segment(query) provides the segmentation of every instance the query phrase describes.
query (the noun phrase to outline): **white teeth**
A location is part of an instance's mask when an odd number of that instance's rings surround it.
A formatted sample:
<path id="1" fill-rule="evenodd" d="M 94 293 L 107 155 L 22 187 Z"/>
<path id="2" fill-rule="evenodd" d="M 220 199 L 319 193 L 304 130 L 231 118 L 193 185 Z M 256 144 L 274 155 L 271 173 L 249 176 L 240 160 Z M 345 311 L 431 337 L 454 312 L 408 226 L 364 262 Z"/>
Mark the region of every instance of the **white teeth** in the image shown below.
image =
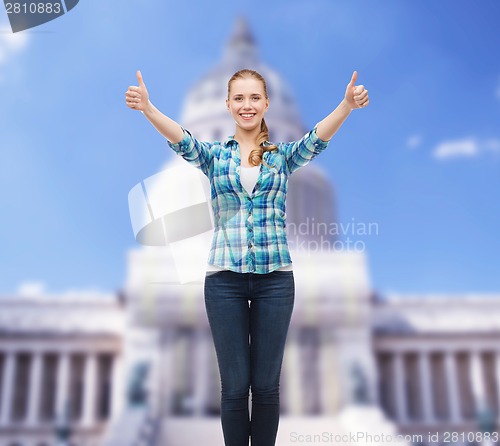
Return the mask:
<path id="1" fill-rule="evenodd" d="M 255 115 L 253 114 L 243 114 L 240 116 L 247 118 L 253 117 Z"/>

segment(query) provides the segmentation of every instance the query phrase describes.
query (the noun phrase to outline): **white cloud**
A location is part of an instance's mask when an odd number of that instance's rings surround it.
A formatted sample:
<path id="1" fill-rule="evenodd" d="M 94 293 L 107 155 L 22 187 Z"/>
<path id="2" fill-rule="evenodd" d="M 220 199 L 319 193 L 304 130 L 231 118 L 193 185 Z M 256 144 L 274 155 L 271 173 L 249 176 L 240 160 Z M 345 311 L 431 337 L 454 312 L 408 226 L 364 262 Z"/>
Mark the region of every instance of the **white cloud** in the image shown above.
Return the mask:
<path id="1" fill-rule="evenodd" d="M 407 141 L 407 147 L 414 149 L 420 146 L 422 139 L 420 135 L 416 134 L 410 136 Z"/>
<path id="2" fill-rule="evenodd" d="M 96 288 L 69 289 L 65 291 L 53 292 L 48 291 L 45 283 L 40 281 L 27 281 L 23 281 L 12 294 L 17 299 L 35 299 L 56 298 L 66 298 L 74 300 L 89 301 L 106 299 L 112 301 L 116 300 L 116 294 L 113 292 L 104 291 L 100 289 Z"/>
<path id="3" fill-rule="evenodd" d="M 500 154 L 500 139 L 493 138 L 483 141 L 481 141 L 476 138 L 471 137 L 463 139 L 446 141 L 439 143 L 432 153 L 434 158 L 442 160 L 456 158 L 471 158 L 480 156 L 488 152 L 496 154 Z"/>
<path id="4" fill-rule="evenodd" d="M 472 138 L 460 140 L 450 141 L 446 141 L 441 143 L 434 149 L 433 154 L 434 157 L 440 159 L 444 159 L 460 157 L 472 157 L 477 155 L 479 151 L 477 141 Z"/>
<path id="5" fill-rule="evenodd" d="M 42 295 L 45 291 L 45 284 L 41 282 L 24 282 L 19 285 L 16 294 L 26 297 L 37 296 Z"/>

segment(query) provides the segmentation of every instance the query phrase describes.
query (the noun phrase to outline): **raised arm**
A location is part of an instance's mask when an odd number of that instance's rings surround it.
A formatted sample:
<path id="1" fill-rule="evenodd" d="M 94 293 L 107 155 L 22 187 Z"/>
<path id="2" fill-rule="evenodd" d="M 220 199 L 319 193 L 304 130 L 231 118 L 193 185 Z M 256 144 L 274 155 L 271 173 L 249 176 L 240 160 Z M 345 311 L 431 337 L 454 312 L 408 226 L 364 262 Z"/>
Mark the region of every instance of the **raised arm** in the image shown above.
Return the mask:
<path id="1" fill-rule="evenodd" d="M 150 102 L 148 92 L 140 71 L 138 70 L 136 74 L 139 86 L 130 86 L 125 94 L 126 96 L 126 103 L 129 108 L 141 111 L 144 115 L 157 130 L 161 134 L 169 141 L 173 143 L 178 143 L 183 139 L 184 135 L 183 130 L 179 124 L 161 112 Z"/>
<path id="2" fill-rule="evenodd" d="M 176 122 L 159 111 L 149 100 L 149 95 L 146 87 L 143 81 L 140 71 L 137 71 L 137 78 L 140 86 L 130 86 L 126 93 L 126 103 L 129 108 L 141 111 L 151 123 L 167 140 L 168 144 L 176 153 L 184 158 L 188 163 L 201 170 L 209 178 L 213 163 L 213 156 L 210 149 L 210 143 L 205 142 L 201 142 L 194 138 L 188 130 L 184 129 Z"/>
<path id="3" fill-rule="evenodd" d="M 333 112 L 331 112 L 328 116 L 318 123 L 316 131 L 319 138 L 324 141 L 329 141 L 335 134 L 350 114 L 353 109 L 366 107 L 369 103 L 368 92 L 363 85 L 355 86 L 355 84 L 357 77 L 357 71 L 354 71 L 351 80 L 347 86 L 344 98 Z"/>

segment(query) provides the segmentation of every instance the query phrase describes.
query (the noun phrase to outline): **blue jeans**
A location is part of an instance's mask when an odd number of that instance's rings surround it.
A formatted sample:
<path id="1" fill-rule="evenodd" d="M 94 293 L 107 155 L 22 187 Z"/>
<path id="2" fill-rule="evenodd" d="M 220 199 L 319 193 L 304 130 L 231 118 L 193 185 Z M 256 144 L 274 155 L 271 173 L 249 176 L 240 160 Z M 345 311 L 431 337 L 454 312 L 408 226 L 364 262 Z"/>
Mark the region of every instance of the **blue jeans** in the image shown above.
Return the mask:
<path id="1" fill-rule="evenodd" d="M 295 289 L 293 271 L 274 271 L 268 274 L 238 273 L 226 270 L 207 274 L 204 282 L 205 304 L 217 356 L 221 380 L 221 422 L 226 446 L 248 446 L 250 437 L 254 446 L 274 446 L 279 422 L 279 382 L 286 338 L 293 309 Z M 249 413 L 249 392 L 251 388 L 252 404 L 251 419 Z"/>

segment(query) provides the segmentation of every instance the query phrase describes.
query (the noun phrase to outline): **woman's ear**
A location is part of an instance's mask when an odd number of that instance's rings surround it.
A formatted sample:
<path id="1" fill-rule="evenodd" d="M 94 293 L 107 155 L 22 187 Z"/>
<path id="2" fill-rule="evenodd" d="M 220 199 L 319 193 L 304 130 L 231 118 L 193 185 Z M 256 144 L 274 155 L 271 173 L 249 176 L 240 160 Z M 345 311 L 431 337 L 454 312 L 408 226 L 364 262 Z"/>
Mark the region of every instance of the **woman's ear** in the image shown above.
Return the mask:
<path id="1" fill-rule="evenodd" d="M 227 98 L 226 100 L 226 105 L 228 112 L 230 109 L 229 101 Z"/>

